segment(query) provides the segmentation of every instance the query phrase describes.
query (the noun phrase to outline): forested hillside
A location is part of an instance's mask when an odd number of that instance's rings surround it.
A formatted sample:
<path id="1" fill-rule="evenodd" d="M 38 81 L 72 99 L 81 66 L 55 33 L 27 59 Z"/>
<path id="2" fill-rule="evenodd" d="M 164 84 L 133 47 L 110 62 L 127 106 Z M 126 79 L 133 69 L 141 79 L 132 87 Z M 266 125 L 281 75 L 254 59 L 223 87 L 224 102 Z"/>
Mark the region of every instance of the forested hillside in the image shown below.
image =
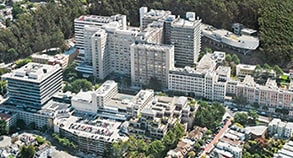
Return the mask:
<path id="1" fill-rule="evenodd" d="M 63 37 L 67 38 L 73 35 L 73 19 L 84 13 L 82 2 L 89 9 L 85 11 L 89 14 L 106 15 L 112 15 L 117 13 L 127 15 L 131 25 L 139 26 L 139 18 L 138 9 L 142 6 L 146 6 L 150 8 L 170 10 L 174 14 L 184 16 L 186 11 L 194 11 L 205 23 L 213 25 L 219 28 L 223 28 L 230 29 L 232 23 L 237 22 L 241 23 L 248 27 L 260 30 L 261 51 L 266 62 L 272 64 L 277 64 L 290 62 L 293 54 L 293 1 L 291 0 L 235 0 L 61 0 L 62 4 L 61 6 L 51 3 L 43 7 L 34 13 L 28 14 L 18 14 L 16 22 L 12 23 L 9 30 L 0 30 L 0 55 L 2 60 L 12 60 L 18 57 L 23 57 L 28 55 L 33 52 L 41 50 L 45 48 L 53 47 L 62 45 Z M 23 11 L 14 9 L 17 14 Z"/>
<path id="2" fill-rule="evenodd" d="M 64 39 L 73 36 L 73 19 L 84 13 L 84 11 L 81 2 L 78 0 L 62 0 L 62 6 L 54 3 L 49 3 L 46 5 L 42 5 L 35 11 L 22 9 L 18 3 L 14 4 L 13 14 L 16 18 L 14 22 L 13 21 L 7 29 L 0 29 L 0 60 L 7 62 L 12 61 L 18 58 L 22 57 L 26 57 L 34 52 L 43 50 L 52 47 L 59 47 L 63 45 Z"/>

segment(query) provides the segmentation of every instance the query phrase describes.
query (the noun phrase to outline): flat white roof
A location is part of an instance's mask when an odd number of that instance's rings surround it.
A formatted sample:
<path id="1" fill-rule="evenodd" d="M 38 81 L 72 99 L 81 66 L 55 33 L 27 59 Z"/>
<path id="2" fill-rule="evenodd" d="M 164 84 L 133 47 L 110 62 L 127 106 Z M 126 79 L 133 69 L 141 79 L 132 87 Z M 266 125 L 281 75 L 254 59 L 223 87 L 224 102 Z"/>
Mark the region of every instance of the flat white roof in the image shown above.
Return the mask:
<path id="1" fill-rule="evenodd" d="M 2 77 L 4 78 L 18 80 L 26 81 L 30 82 L 34 82 L 39 83 L 47 78 L 60 69 L 62 68 L 58 65 L 59 64 L 55 65 L 40 64 L 38 63 L 31 62 L 27 64 L 18 69 L 14 70 L 10 73 L 4 74 Z"/>
<path id="2" fill-rule="evenodd" d="M 252 126 L 250 127 L 246 127 L 245 130 L 246 130 L 253 134 L 257 136 L 260 136 L 265 133 L 265 132 L 267 128 L 267 126 Z"/>
<path id="3" fill-rule="evenodd" d="M 251 65 L 243 64 L 239 64 L 235 67 L 242 69 L 253 71 L 255 70 L 256 66 L 257 65 Z"/>
<path id="4" fill-rule="evenodd" d="M 108 80 L 102 84 L 96 91 L 97 96 L 104 96 L 108 94 L 113 88 L 117 87 L 118 84 L 114 81 L 112 80 Z"/>

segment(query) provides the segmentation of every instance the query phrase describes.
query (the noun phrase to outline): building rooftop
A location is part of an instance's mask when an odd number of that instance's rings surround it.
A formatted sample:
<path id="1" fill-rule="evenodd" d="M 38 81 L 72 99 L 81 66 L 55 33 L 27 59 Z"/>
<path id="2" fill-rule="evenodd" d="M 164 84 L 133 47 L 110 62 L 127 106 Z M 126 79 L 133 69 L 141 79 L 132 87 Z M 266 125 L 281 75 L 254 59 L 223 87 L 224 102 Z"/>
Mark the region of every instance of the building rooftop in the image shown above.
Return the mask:
<path id="1" fill-rule="evenodd" d="M 157 19 L 160 18 L 164 18 L 168 16 L 169 15 L 171 15 L 171 11 L 161 10 L 156 10 L 152 9 L 143 16 L 145 17 Z"/>
<path id="2" fill-rule="evenodd" d="M 225 75 L 225 76 L 231 72 L 231 68 L 226 66 L 219 66 L 216 71 L 219 75 Z"/>
<path id="3" fill-rule="evenodd" d="M 247 35 L 243 35 L 239 36 L 229 31 L 222 29 L 217 29 L 212 26 L 204 24 L 202 24 L 201 28 L 203 36 L 209 38 L 218 42 L 221 42 L 234 47 L 243 49 L 254 50 L 258 48 L 259 44 L 259 39 L 255 37 Z"/>
<path id="4" fill-rule="evenodd" d="M 41 82 L 50 76 L 61 68 L 59 65 L 51 65 L 35 63 L 31 62 L 18 69 L 14 70 L 10 73 L 5 74 L 1 77 L 8 79 L 22 80 L 23 81 L 40 83 Z"/>
<path id="5" fill-rule="evenodd" d="M 109 102 L 105 103 L 105 106 L 114 106 L 122 109 L 126 109 L 129 104 L 131 104 L 132 101 L 135 96 L 133 95 L 131 95 L 119 93 L 117 94 L 113 97 L 111 98 Z"/>
<path id="6" fill-rule="evenodd" d="M 177 20 L 176 19 L 172 25 L 174 27 L 190 28 L 194 28 L 201 23 L 201 20 L 196 20 L 192 21 L 180 18 Z"/>
<path id="7" fill-rule="evenodd" d="M 118 85 L 115 81 L 111 80 L 108 80 L 102 84 L 96 91 L 95 94 L 96 92 L 97 96 L 104 96 L 108 94 L 112 89 L 118 86 Z"/>
<path id="8" fill-rule="evenodd" d="M 72 100 L 83 102 L 91 103 L 92 99 L 92 95 L 90 95 L 94 92 L 90 91 L 85 92 L 81 91 L 75 95 L 72 96 Z"/>
<path id="9" fill-rule="evenodd" d="M 145 103 L 145 102 L 147 99 L 148 98 L 151 96 L 154 96 L 154 91 L 149 89 L 147 90 L 140 90 L 133 99 L 135 99 L 132 101 L 136 104 L 140 104 L 138 105 Z"/>
<path id="10" fill-rule="evenodd" d="M 254 71 L 256 67 L 256 65 L 251 65 L 243 64 L 239 64 L 235 67 L 242 69 L 249 70 L 250 71 Z"/>
<path id="11" fill-rule="evenodd" d="M 200 72 L 213 71 L 215 70 L 216 65 L 216 61 L 212 58 L 212 54 L 208 53 L 206 54 L 205 54 L 199 62 L 196 67 L 196 70 Z"/>
<path id="12" fill-rule="evenodd" d="M 115 121 L 99 119 L 93 116 L 83 115 L 85 116 L 71 116 L 68 118 L 58 118 L 54 120 L 54 123 L 61 128 L 71 133 L 77 134 L 81 137 L 109 142 L 115 142 L 119 140 L 120 139 L 127 139 L 126 137 L 122 137 L 118 134 L 119 130 L 119 126 L 121 125 L 121 122 L 115 122 Z"/>
<path id="13" fill-rule="evenodd" d="M 253 126 L 249 127 L 245 127 L 245 131 L 246 130 L 252 134 L 256 136 L 261 136 L 266 132 L 267 128 L 267 126 Z"/>
<path id="14" fill-rule="evenodd" d="M 139 48 L 147 49 L 151 49 L 151 50 L 155 49 L 158 50 L 156 49 L 165 50 L 174 49 L 174 46 L 172 45 L 158 44 L 146 43 L 148 44 L 144 43 L 134 43 L 130 46 L 135 46 Z"/>

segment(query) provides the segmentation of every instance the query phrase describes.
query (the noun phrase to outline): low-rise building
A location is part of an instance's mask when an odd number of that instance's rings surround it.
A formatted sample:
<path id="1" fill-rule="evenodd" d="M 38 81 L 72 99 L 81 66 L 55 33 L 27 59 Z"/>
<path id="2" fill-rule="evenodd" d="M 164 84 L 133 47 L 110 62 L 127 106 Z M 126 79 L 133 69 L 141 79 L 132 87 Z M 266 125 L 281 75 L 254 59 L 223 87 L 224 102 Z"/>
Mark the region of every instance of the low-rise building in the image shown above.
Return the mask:
<path id="1" fill-rule="evenodd" d="M 76 110 L 86 112 L 93 113 L 97 113 L 97 111 L 99 108 L 104 106 L 106 102 L 107 102 L 114 96 L 118 93 L 118 87 L 116 82 L 109 80 L 104 83 L 95 91 L 89 91 L 85 92 L 81 91 L 79 93 L 72 97 L 71 102 L 72 105 Z"/>
<path id="2" fill-rule="evenodd" d="M 11 127 L 16 125 L 17 115 L 16 113 L 8 111 L 2 110 L 0 110 L 0 120 L 4 120 L 6 123 L 6 128 L 8 132 Z"/>
<path id="3" fill-rule="evenodd" d="M 274 153 L 274 158 L 293 158 L 293 141 L 290 141 L 288 142 L 284 145 L 282 149 L 280 149 L 275 155 Z"/>
<path id="4" fill-rule="evenodd" d="M 265 135 L 267 131 L 267 126 L 253 126 L 249 127 L 245 127 L 245 129 L 248 133 L 249 132 L 251 140 L 252 139 L 260 138 L 265 138 Z"/>
<path id="5" fill-rule="evenodd" d="M 229 87 L 229 92 L 235 92 L 234 89 L 237 92 L 233 95 L 244 97 L 244 98 L 247 102 L 251 104 L 256 103 L 263 106 L 267 106 L 269 108 L 280 108 L 291 109 L 293 101 L 293 92 L 289 90 L 280 88 L 277 85 L 276 80 L 268 79 L 265 85 L 263 85 L 257 84 L 252 76 L 247 75 L 242 82 L 238 81 L 230 82 L 228 83 Z M 237 84 L 236 86 L 235 88 L 235 84 Z"/>
<path id="6" fill-rule="evenodd" d="M 58 133 L 63 136 L 75 142 L 80 150 L 86 152 L 90 153 L 94 153 L 99 156 L 101 156 L 104 154 L 104 150 L 108 148 L 111 144 L 120 140 L 126 141 L 128 137 L 119 136 L 119 127 L 122 123 L 108 120 L 100 119 L 94 115 L 85 115 L 73 116 L 73 115 L 67 118 L 56 118 L 54 121 L 54 132 Z"/>
<path id="7" fill-rule="evenodd" d="M 177 120 L 181 122 L 186 124 L 191 123 L 193 118 L 188 103 L 188 99 L 185 97 L 173 97 L 159 96 L 155 96 L 153 100 L 150 100 L 147 104 L 141 111 L 140 117 L 136 117 L 130 120 L 128 129 L 130 133 L 139 134 L 146 134 L 146 136 L 154 138 L 162 138 L 166 134 L 170 127 L 174 125 Z"/>
<path id="8" fill-rule="evenodd" d="M 32 56 L 31 54 L 32 60 L 32 61 L 38 63 L 43 64 L 54 65 L 58 64 L 62 67 L 63 71 L 67 66 L 69 63 L 69 55 L 63 54 L 57 54 L 53 56 L 52 55 L 42 54 L 33 54 Z"/>
<path id="9" fill-rule="evenodd" d="M 252 76 L 254 74 L 256 66 L 255 65 L 239 64 L 236 66 L 236 75 L 239 76 L 243 76 L 250 75 Z"/>
<path id="10" fill-rule="evenodd" d="M 169 71 L 169 80 L 168 89 L 172 91 L 182 92 L 185 93 L 215 101 L 224 101 L 226 94 L 226 90 L 227 80 L 230 78 L 231 70 L 229 67 L 220 66 L 219 65 L 217 69 L 217 62 L 220 62 L 225 55 L 221 51 L 214 54 L 206 54 L 199 62 L 195 69 L 190 67 L 180 68 L 176 68 Z"/>
<path id="11" fill-rule="evenodd" d="M 222 154 L 224 156 L 237 158 L 241 158 L 242 156 L 242 148 L 232 145 L 226 142 L 221 142 L 221 141 L 216 144 L 216 149 L 215 149 L 218 154 Z M 232 157 L 230 156 L 228 155 L 232 155 Z"/>
<path id="12" fill-rule="evenodd" d="M 275 136 L 279 138 L 290 138 L 292 136 L 293 130 L 293 123 L 291 122 L 284 122 L 280 120 L 282 119 L 274 119 L 269 123 L 268 128 L 268 133 Z"/>

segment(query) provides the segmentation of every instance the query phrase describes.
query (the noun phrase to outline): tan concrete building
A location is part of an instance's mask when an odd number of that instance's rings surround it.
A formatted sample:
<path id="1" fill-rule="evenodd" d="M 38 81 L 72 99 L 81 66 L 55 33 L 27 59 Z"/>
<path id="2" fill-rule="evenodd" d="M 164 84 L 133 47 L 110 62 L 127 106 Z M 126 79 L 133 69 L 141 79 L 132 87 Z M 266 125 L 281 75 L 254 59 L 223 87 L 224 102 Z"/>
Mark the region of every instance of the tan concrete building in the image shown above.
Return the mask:
<path id="1" fill-rule="evenodd" d="M 168 87 L 168 78 L 169 70 L 175 69 L 174 68 L 174 46 L 166 45 L 143 44 L 132 44 L 131 47 L 131 81 L 133 86 L 137 86 L 148 85 L 150 82 L 150 80 L 154 79 L 158 81 L 162 86 L 163 87 Z"/>

